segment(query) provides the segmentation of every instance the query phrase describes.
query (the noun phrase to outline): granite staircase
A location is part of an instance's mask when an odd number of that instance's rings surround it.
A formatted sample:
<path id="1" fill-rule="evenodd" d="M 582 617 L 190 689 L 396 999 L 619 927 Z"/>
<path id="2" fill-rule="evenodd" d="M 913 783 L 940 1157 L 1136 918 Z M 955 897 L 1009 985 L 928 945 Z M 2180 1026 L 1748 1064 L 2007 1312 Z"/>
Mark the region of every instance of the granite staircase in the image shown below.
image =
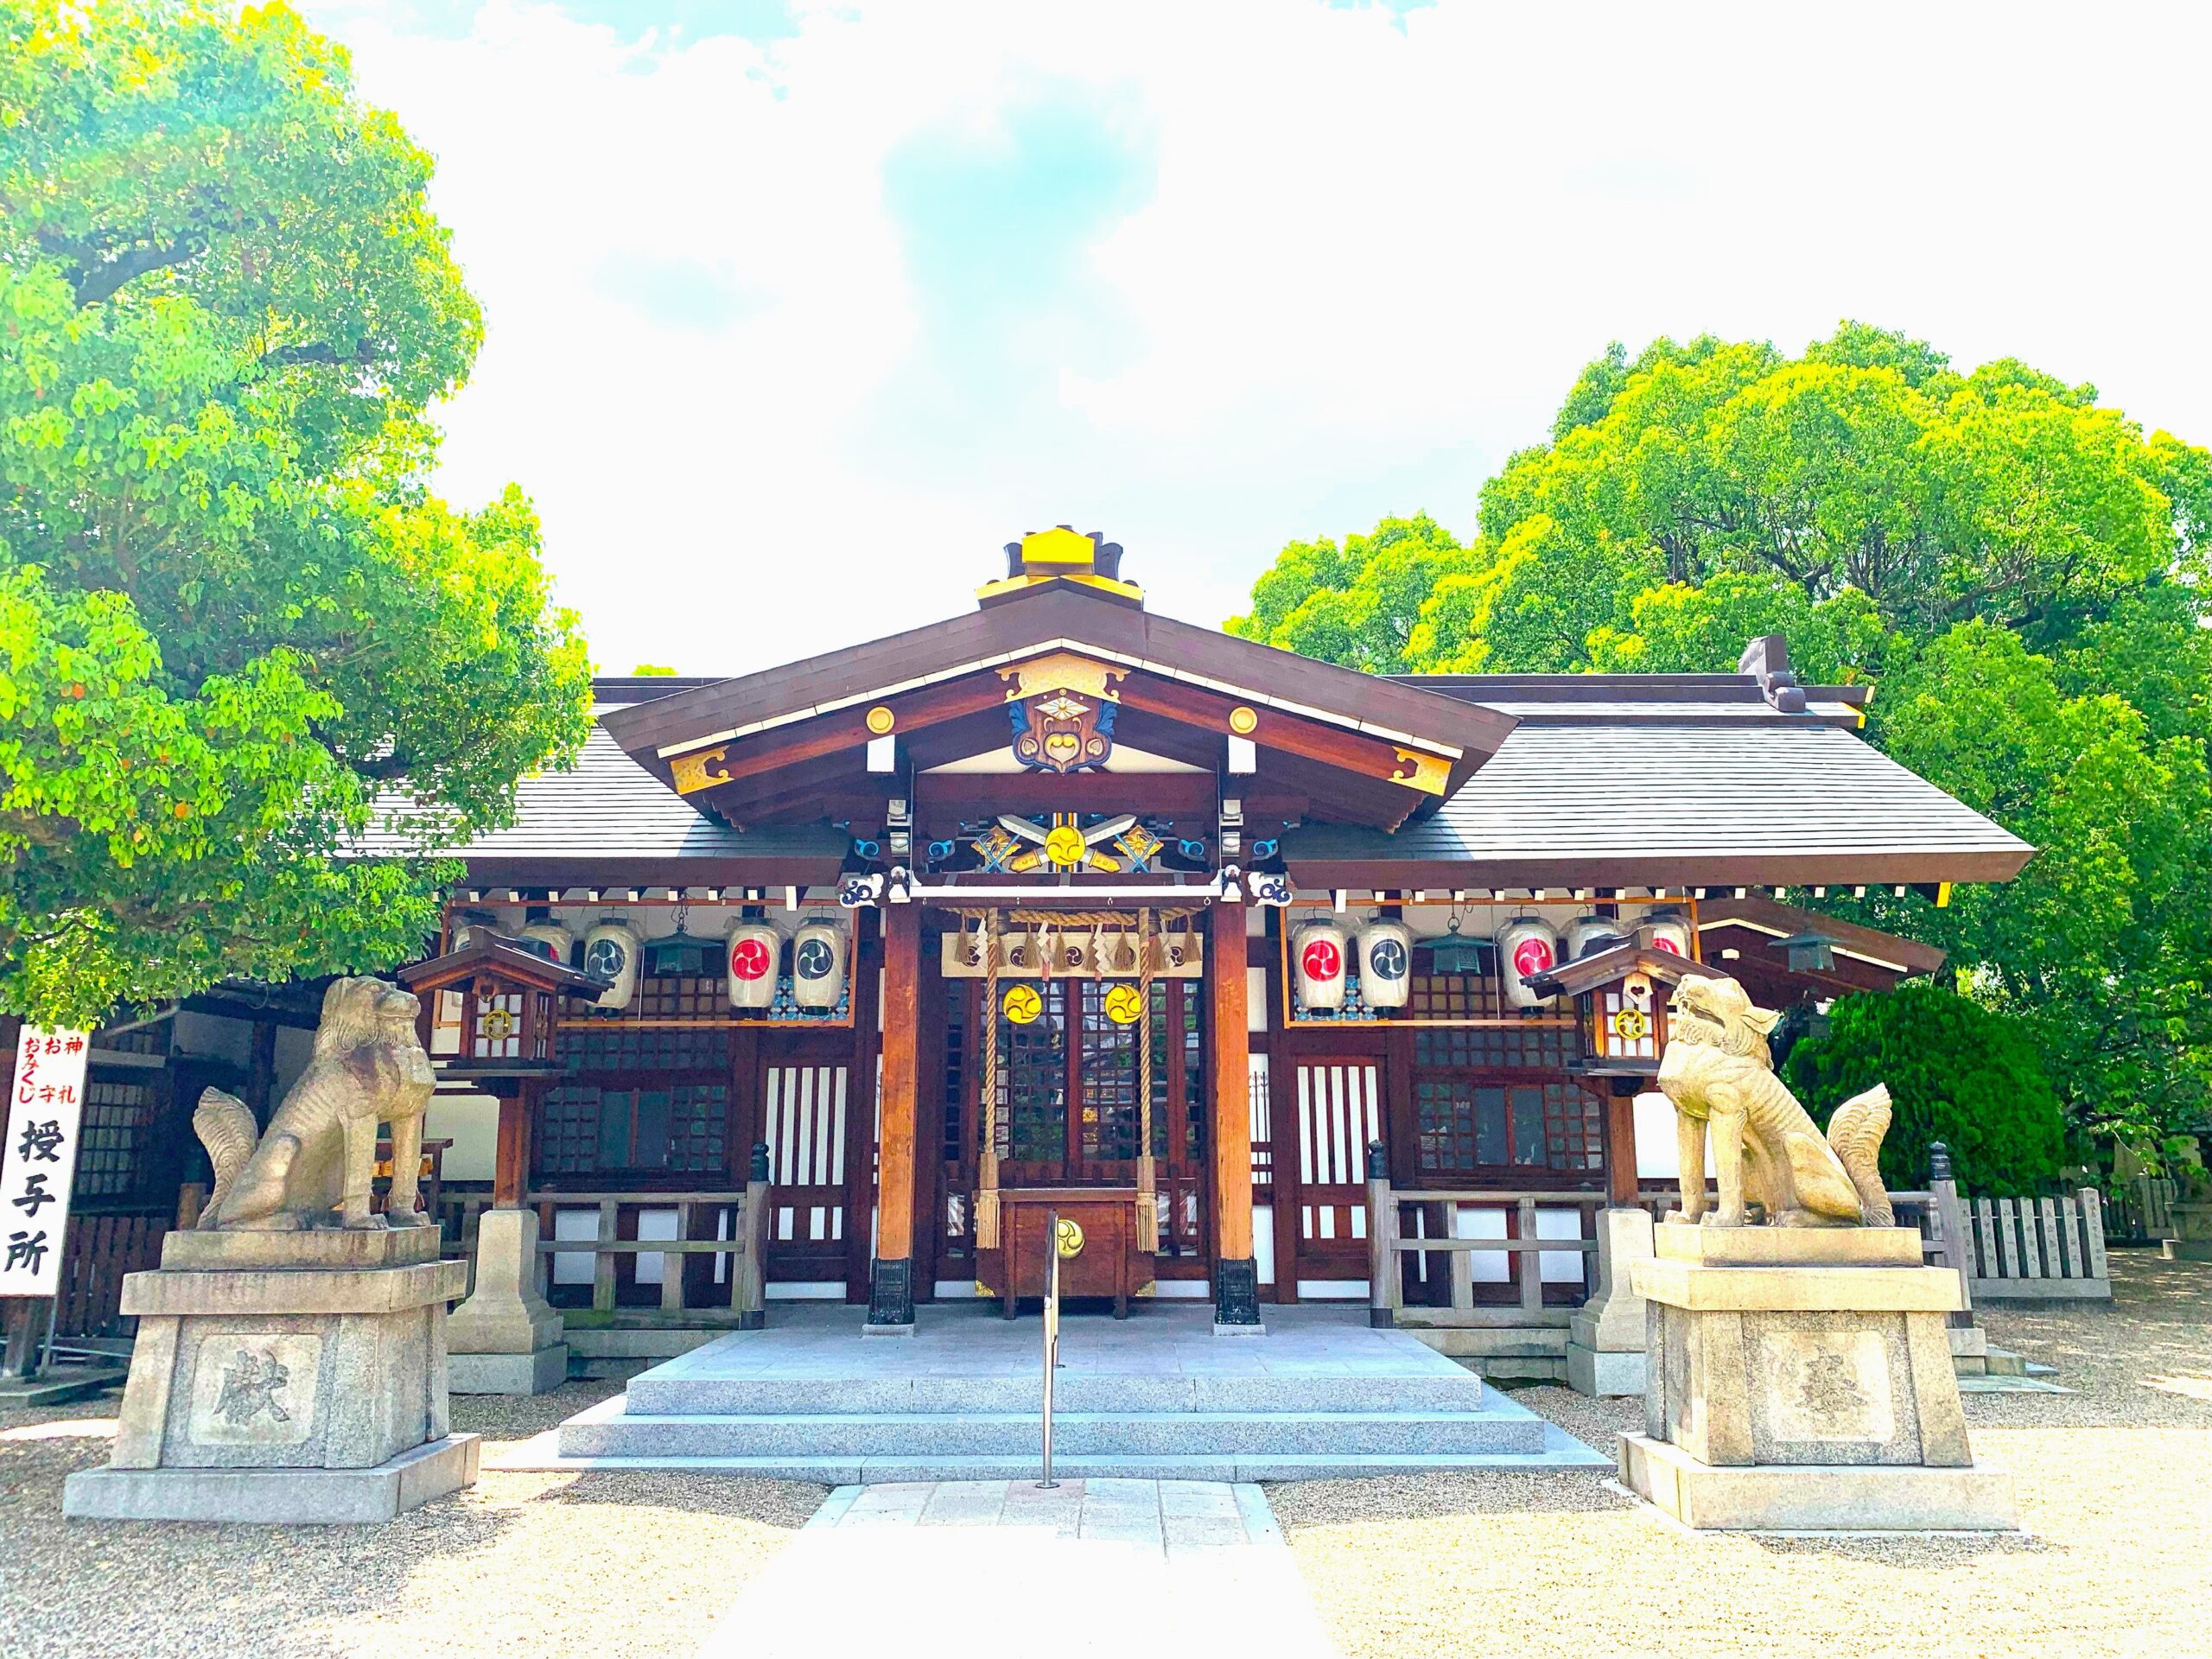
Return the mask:
<path id="1" fill-rule="evenodd" d="M 1154 1316 L 1151 1344 L 1128 1326 L 1087 1331 L 1068 1321 L 1055 1391 L 1055 1471 L 1066 1476 L 1227 1480 L 1288 1479 L 1454 1469 L 1610 1467 L 1607 1460 L 1457 1365 L 1401 1334 L 1321 1319 L 1280 1319 L 1267 1338 L 1215 1338 L 1208 1325 Z M 1038 1325 L 970 1318 L 958 1323 L 965 1344 L 848 1338 L 839 1345 L 791 1342 L 779 1365 L 771 1331 L 728 1336 L 630 1379 L 626 1391 L 573 1417 L 503 1466 L 686 1469 L 845 1483 L 1034 1478 L 1041 1446 Z"/>

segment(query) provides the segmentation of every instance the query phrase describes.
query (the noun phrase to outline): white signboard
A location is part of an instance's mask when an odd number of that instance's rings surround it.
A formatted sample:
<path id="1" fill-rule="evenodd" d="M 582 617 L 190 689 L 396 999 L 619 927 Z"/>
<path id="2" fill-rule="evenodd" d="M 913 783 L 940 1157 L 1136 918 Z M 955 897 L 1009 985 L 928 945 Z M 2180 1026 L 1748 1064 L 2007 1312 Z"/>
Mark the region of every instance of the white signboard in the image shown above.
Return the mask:
<path id="1" fill-rule="evenodd" d="M 86 1033 L 26 1026 L 17 1038 L 4 1154 L 0 1160 L 0 1296 L 51 1297 L 57 1294 L 73 1180 L 79 1148 L 89 1039 Z"/>

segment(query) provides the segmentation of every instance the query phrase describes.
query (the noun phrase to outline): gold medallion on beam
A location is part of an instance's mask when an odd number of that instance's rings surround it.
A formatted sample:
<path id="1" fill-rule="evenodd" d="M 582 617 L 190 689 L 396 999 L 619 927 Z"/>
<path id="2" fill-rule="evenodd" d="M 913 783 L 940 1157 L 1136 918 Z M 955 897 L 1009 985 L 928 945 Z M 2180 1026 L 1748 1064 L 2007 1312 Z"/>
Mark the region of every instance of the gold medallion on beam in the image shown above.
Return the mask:
<path id="1" fill-rule="evenodd" d="M 1059 1217 L 1057 1222 L 1056 1236 L 1058 1255 L 1063 1259 L 1071 1259 L 1079 1255 L 1084 1247 L 1085 1238 L 1079 1223 L 1071 1217 Z"/>

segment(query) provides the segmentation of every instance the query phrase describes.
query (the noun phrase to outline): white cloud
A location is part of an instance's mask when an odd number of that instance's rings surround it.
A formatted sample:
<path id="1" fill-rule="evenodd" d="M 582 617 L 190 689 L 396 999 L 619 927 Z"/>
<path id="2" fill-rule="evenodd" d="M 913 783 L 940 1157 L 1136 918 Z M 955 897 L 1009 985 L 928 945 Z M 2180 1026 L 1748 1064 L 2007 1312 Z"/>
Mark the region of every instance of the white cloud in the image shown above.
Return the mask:
<path id="1" fill-rule="evenodd" d="M 549 557 L 607 666 L 658 659 L 695 672 L 753 668 L 959 610 L 1011 535 L 1058 519 L 1114 534 L 1160 610 L 1216 621 L 1281 542 L 1423 507 L 1468 531 L 1478 484 L 1511 448 L 1539 438 L 1574 372 L 1610 339 L 1710 331 L 1797 346 L 1847 314 L 1928 336 L 1965 364 L 2009 353 L 2100 388 L 2144 423 L 2212 440 L 2199 191 L 2209 123 L 2192 79 L 2208 32 L 2197 10 L 1439 6 L 1406 15 L 1287 3 L 812 7 L 791 39 L 618 34 L 528 0 L 490 0 L 460 29 L 362 0 L 308 8 L 354 50 L 361 85 L 440 157 L 435 200 L 490 320 L 474 380 L 449 410 L 445 488 L 465 501 L 519 478 L 545 514 Z M 1008 319 L 1003 354 L 951 331 L 887 195 L 887 166 L 925 146 L 975 160 L 981 190 L 1039 105 L 1096 128 L 1101 154 L 1147 175 L 1035 272 L 1044 293 Z M 963 398 L 934 407 L 926 391 L 970 369 Z"/>

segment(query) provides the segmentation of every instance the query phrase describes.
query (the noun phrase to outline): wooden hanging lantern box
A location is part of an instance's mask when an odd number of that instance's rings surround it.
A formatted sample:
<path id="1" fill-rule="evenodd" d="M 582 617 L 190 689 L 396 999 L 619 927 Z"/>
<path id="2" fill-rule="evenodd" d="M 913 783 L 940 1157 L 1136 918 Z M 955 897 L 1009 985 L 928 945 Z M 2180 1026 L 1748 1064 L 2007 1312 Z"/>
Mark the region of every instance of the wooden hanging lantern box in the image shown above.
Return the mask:
<path id="1" fill-rule="evenodd" d="M 1528 978 L 1528 983 L 1543 996 L 1573 995 L 1582 1031 L 1585 1058 L 1580 1070 L 1591 1076 L 1655 1077 L 1667 1039 L 1667 1004 L 1674 986 L 1688 976 L 1729 976 L 1671 951 L 1642 943 L 1624 942 Z"/>
<path id="2" fill-rule="evenodd" d="M 423 1001 L 417 1027 L 432 1060 L 448 1076 L 480 1079 L 545 1076 L 559 1071 L 556 1039 L 560 1000 L 567 996 L 594 1001 L 607 988 L 606 981 L 555 962 L 505 936 L 479 929 L 461 949 L 398 970 L 397 980 Z"/>

